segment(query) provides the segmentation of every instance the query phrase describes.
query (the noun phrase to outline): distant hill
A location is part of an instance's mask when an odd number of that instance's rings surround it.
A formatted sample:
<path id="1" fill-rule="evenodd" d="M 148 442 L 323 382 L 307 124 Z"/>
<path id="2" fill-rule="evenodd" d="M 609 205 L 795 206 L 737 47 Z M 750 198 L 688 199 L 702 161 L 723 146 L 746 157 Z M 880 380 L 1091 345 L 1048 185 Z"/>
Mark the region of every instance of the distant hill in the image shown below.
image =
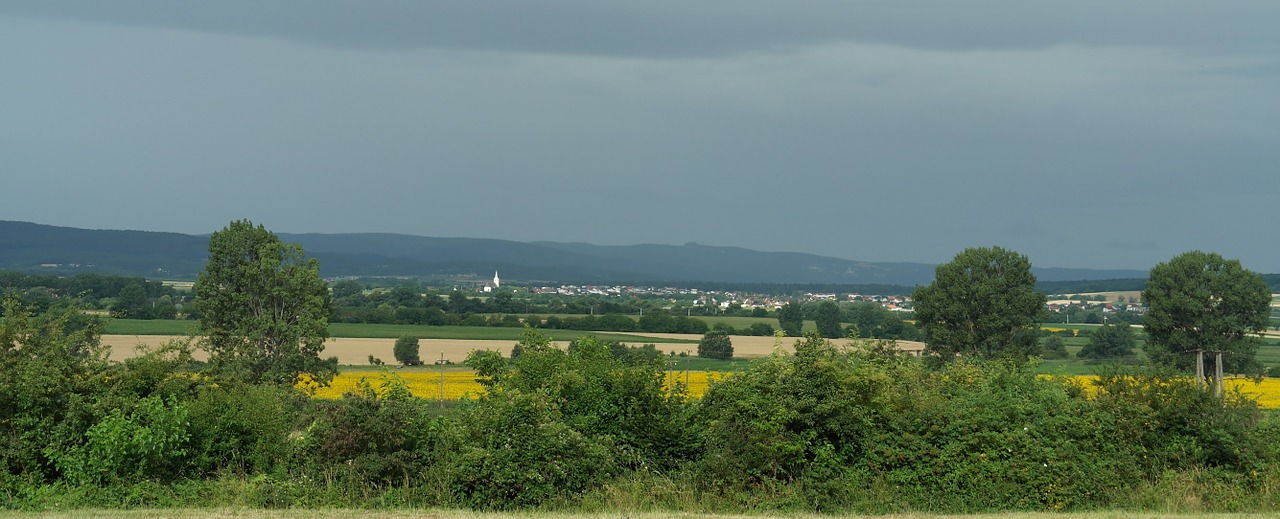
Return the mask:
<path id="1" fill-rule="evenodd" d="M 432 276 L 449 275 L 487 277 L 496 269 L 507 279 L 564 283 L 690 282 L 771 283 L 841 285 L 870 284 L 911 286 L 931 282 L 935 265 L 900 262 L 864 262 L 799 253 L 757 251 L 736 247 L 711 246 L 692 243 L 678 246 L 649 244 L 625 246 L 600 246 L 582 243 L 532 242 L 463 238 L 438 238 L 383 233 L 321 234 L 278 234 L 283 241 L 301 244 L 307 253 L 320 261 L 323 276 Z M 57 273 L 100 272 L 174 279 L 195 278 L 207 256 L 207 236 L 139 231 L 89 230 L 0 220 L 0 269 Z M 1145 278 L 1146 271 L 1070 269 L 1034 269 L 1040 281 L 1052 281 Z"/>

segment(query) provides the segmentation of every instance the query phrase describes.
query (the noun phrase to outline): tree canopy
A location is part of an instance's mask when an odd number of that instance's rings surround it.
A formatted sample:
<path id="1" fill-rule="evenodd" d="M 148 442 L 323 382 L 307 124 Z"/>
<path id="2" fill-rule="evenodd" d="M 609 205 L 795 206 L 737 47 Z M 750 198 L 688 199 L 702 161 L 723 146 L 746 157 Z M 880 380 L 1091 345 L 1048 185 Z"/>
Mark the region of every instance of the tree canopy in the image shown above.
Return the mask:
<path id="1" fill-rule="evenodd" d="M 794 302 L 788 302 L 779 308 L 777 312 L 777 317 L 780 327 L 787 336 L 801 336 L 803 321 L 803 311 L 801 306 Z"/>
<path id="2" fill-rule="evenodd" d="M 998 247 L 965 249 L 951 261 L 937 267 L 934 281 L 929 285 L 917 288 L 914 294 L 916 320 L 925 333 L 927 344 L 926 353 L 939 360 L 950 360 L 958 355 L 986 358 L 1006 357 L 1024 358 L 1034 351 L 1037 345 L 1036 328 L 1046 300 L 1044 295 L 1035 289 L 1036 281 L 1026 256 Z"/>
<path id="3" fill-rule="evenodd" d="M 1128 323 L 1119 323 L 1103 325 L 1089 334 L 1089 341 L 1076 356 L 1088 359 L 1110 359 L 1131 356 L 1136 342 L 1133 331 Z"/>
<path id="4" fill-rule="evenodd" d="M 699 342 L 697 349 L 697 355 L 702 358 L 723 359 L 727 359 L 732 358 L 734 351 L 730 337 L 725 332 L 713 330 L 706 333 Z"/>
<path id="5" fill-rule="evenodd" d="M 842 312 L 838 305 L 833 301 L 823 301 L 818 306 L 815 313 L 815 321 L 819 335 L 825 338 L 834 339 L 843 337 L 844 333 L 841 327 L 841 322 Z"/>
<path id="6" fill-rule="evenodd" d="M 330 300 L 328 287 L 319 276 L 319 265 L 315 259 L 305 259 L 301 246 L 282 243 L 274 233 L 247 220 L 233 222 L 210 237 L 208 261 L 194 285 L 195 306 L 201 315 L 198 329 L 203 338 L 201 345 L 210 354 L 210 363 L 215 371 L 252 383 L 292 384 L 297 376 L 305 373 L 322 384 L 336 374 L 336 358 L 323 360 L 318 356 L 329 334 L 327 329 Z"/>
<path id="7" fill-rule="evenodd" d="M 1249 334 L 1264 331 L 1269 323 L 1270 290 L 1260 275 L 1243 268 L 1238 260 L 1228 260 L 1215 253 L 1192 251 L 1177 256 L 1152 268 L 1143 297 L 1148 306 L 1144 324 L 1148 337 L 1144 350 L 1153 361 L 1185 369 L 1194 368 L 1196 350 L 1223 351 L 1224 371 L 1237 373 L 1255 373 L 1260 367 L 1255 358 L 1257 343 Z"/>

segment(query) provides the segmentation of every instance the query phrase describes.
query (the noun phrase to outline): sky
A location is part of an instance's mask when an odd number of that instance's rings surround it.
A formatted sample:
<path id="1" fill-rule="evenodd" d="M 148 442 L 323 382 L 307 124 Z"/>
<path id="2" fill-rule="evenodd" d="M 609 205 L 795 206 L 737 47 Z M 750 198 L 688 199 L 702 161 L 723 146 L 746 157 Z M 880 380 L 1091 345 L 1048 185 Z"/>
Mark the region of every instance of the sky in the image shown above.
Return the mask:
<path id="1" fill-rule="evenodd" d="M 1027 255 L 1035 266 L 1145 270 L 1190 249 L 1216 252 L 1260 273 L 1280 273 L 1280 29 L 1280 2 L 969 0 L 895 2 L 731 0 L 602 2 L 598 0 L 493 1 L 355 0 L 5 0 L 0 12 L 0 219 L 84 228 L 209 233 L 245 217 L 281 233 L 389 232 L 427 236 L 587 242 L 602 245 L 693 242 L 872 261 L 947 262 L 966 247 L 999 246 Z"/>

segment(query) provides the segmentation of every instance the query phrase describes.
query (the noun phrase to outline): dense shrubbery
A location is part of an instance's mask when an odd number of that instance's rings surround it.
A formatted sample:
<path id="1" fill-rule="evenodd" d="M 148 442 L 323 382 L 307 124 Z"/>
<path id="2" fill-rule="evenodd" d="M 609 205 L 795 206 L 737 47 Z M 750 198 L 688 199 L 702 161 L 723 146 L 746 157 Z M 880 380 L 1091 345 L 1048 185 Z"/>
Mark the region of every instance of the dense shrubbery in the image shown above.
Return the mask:
<path id="1" fill-rule="evenodd" d="M 794 354 L 776 354 L 713 386 L 702 400 L 688 400 L 681 387 L 663 387 L 663 359 L 650 351 L 584 338 L 562 351 L 531 328 L 513 360 L 481 351 L 468 361 L 491 388 L 484 398 L 447 405 L 412 397 L 392 374 L 379 385 L 365 384 L 339 401 L 312 401 L 294 390 L 197 376 L 186 345 L 178 343 L 124 363 L 109 365 L 101 360 L 93 326 L 73 323 L 74 312 L 29 315 L 10 302 L 0 332 L 0 507 L 99 506 L 458 506 L 482 508 L 651 506 L 705 510 L 935 511 L 1050 510 L 1153 505 L 1159 495 L 1176 492 L 1189 510 L 1275 509 L 1277 497 L 1269 482 L 1280 476 L 1280 424 L 1237 393 L 1217 398 L 1182 377 L 1162 372 L 1104 374 L 1095 390 L 1037 376 L 1031 366 L 1007 362 L 958 361 L 933 370 L 874 341 L 846 350 L 813 335 L 797 342 Z"/>

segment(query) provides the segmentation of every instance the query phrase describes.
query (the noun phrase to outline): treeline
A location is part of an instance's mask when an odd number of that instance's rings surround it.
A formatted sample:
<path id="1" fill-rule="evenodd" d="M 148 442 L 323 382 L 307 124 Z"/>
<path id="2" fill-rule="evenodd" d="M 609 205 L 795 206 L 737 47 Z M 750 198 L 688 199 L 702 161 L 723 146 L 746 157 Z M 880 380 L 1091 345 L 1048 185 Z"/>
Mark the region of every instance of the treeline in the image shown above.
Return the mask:
<path id="1" fill-rule="evenodd" d="M 744 282 L 670 281 L 650 281 L 644 282 L 624 283 L 628 285 L 643 286 L 676 286 L 704 291 L 735 292 L 781 296 L 809 293 L 838 293 L 845 294 L 852 293 L 865 294 L 898 295 L 911 293 L 913 286 L 888 284 L 832 284 Z"/>
<path id="2" fill-rule="evenodd" d="M 43 311 L 58 305 L 73 304 L 89 309 L 108 310 L 114 317 L 145 319 L 173 319 L 183 312 L 189 300 L 188 294 L 159 282 L 143 278 L 105 274 L 83 273 L 72 276 L 38 275 L 9 271 L 0 271 L 0 295 L 18 296 L 38 311 Z"/>
<path id="3" fill-rule="evenodd" d="M 1125 279 L 1088 280 L 1072 281 L 1036 281 L 1035 286 L 1038 291 L 1047 294 L 1072 294 L 1102 292 L 1129 291 L 1140 291 L 1145 288 L 1147 280 L 1143 278 L 1129 278 Z"/>
<path id="4" fill-rule="evenodd" d="M 80 507 L 459 507 L 479 509 L 673 510 L 738 512 L 799 511 L 864 513 L 1065 510 L 1108 508 L 1275 511 L 1280 462 L 1277 421 L 1239 393 L 1217 398 L 1184 377 L 1155 372 L 1103 374 L 1095 388 L 1037 376 L 1032 366 L 1006 361 L 961 360 L 933 369 L 873 341 L 845 350 L 813 335 L 797 341 L 794 354 L 776 354 L 712 386 L 702 399 L 690 399 L 679 383 L 669 388 L 661 358 L 583 337 L 569 351 L 554 348 L 537 331 L 527 331 L 515 359 L 481 351 L 467 360 L 488 391 L 477 399 L 448 404 L 414 397 L 392 373 L 365 383 L 339 401 L 314 401 L 292 387 L 247 383 L 205 370 L 180 343 L 114 365 L 104 362 L 93 325 L 68 326 L 67 313 L 30 314 L 9 301 L 0 334 L 0 507 L 29 509 Z"/>

